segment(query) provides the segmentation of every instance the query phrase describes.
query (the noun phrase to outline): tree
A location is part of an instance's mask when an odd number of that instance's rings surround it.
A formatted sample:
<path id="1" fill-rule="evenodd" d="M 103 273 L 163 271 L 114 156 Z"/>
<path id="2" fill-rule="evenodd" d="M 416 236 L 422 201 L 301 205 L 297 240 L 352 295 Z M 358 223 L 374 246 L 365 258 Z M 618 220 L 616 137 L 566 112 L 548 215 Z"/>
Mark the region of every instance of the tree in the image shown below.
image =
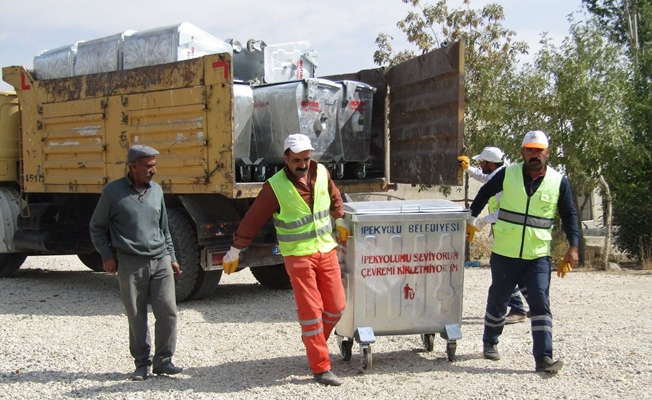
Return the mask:
<path id="1" fill-rule="evenodd" d="M 630 90 L 626 100 L 626 115 L 631 132 L 631 140 L 623 147 L 623 151 L 611 161 L 609 171 L 613 190 L 614 206 L 614 223 L 619 227 L 616 236 L 618 246 L 631 257 L 640 260 L 652 260 L 652 226 L 640 222 L 652 219 L 652 198 L 649 194 L 652 188 L 650 177 L 652 170 L 652 0 L 582 0 L 589 11 L 597 16 L 604 32 L 625 47 L 633 67 L 630 77 Z"/>
<path id="2" fill-rule="evenodd" d="M 584 22 L 577 22 L 569 16 L 571 24 L 570 33 L 558 49 L 544 38 L 542 50 L 536 55 L 534 68 L 524 70 L 523 74 L 530 77 L 525 82 L 537 79 L 547 85 L 530 111 L 539 116 L 538 125 L 549 134 L 552 150 L 549 163 L 565 172 L 571 183 L 580 216 L 586 204 L 577 202 L 579 195 L 587 199 L 597 187 L 607 194 L 609 188 L 600 185 L 606 172 L 604 166 L 614 159 L 627 142 L 629 131 L 625 118 L 626 104 L 624 100 L 628 90 L 627 82 L 629 67 L 622 47 L 604 37 L 597 19 L 592 18 Z"/>
<path id="3" fill-rule="evenodd" d="M 504 131 L 509 125 L 509 90 L 515 75 L 519 56 L 527 52 L 528 47 L 526 43 L 514 40 L 516 32 L 505 28 L 502 24 L 504 13 L 502 6 L 490 3 L 481 9 L 471 9 L 469 0 L 464 0 L 462 8 L 450 10 L 446 0 L 441 0 L 433 5 L 427 4 L 423 5 L 420 0 L 402 0 L 405 4 L 410 4 L 416 9 L 396 24 L 406 35 L 409 42 L 415 46 L 416 50 L 393 51 L 391 36 L 381 33 L 376 40 L 378 49 L 374 54 L 374 61 L 379 65 L 393 65 L 415 56 L 416 52 L 424 53 L 447 43 L 464 40 L 466 45 L 465 58 L 465 140 L 469 153 L 478 151 L 487 145 L 496 145 L 504 136 Z"/>

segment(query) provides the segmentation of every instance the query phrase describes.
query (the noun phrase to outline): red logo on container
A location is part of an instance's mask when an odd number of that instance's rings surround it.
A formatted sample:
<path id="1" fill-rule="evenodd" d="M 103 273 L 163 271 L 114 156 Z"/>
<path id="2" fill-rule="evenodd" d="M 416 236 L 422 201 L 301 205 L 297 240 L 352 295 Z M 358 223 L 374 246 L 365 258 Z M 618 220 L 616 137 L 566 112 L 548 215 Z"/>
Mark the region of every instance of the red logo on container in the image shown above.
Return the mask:
<path id="1" fill-rule="evenodd" d="M 299 60 L 297 63 L 297 72 L 296 70 L 297 79 L 303 79 L 304 75 L 304 65 L 303 60 Z"/>
<path id="2" fill-rule="evenodd" d="M 365 102 L 363 101 L 357 100 L 353 100 L 349 102 L 349 106 L 351 110 L 356 111 L 356 110 L 362 113 L 363 112 L 365 111 Z"/>
<path id="3" fill-rule="evenodd" d="M 319 102 L 313 101 L 302 101 L 301 104 L 301 109 L 305 111 L 320 112 L 320 106 Z"/>
<path id="4" fill-rule="evenodd" d="M 415 295 L 415 291 L 408 285 L 410 284 L 406 284 L 403 289 L 404 295 L 404 299 L 414 299 Z"/>

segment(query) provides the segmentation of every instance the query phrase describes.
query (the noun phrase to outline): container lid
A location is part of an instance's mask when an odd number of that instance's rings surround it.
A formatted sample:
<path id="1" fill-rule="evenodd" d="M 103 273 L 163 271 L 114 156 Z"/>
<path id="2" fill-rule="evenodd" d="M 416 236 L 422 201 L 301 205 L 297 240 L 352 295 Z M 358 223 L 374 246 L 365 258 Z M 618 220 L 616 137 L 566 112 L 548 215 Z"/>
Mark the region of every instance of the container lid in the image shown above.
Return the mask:
<path id="1" fill-rule="evenodd" d="M 404 213 L 408 214 L 423 213 L 461 212 L 465 210 L 462 205 L 448 200 L 395 200 L 391 201 L 374 201 L 352 202 L 344 203 L 344 211 L 351 214 L 395 214 Z"/>

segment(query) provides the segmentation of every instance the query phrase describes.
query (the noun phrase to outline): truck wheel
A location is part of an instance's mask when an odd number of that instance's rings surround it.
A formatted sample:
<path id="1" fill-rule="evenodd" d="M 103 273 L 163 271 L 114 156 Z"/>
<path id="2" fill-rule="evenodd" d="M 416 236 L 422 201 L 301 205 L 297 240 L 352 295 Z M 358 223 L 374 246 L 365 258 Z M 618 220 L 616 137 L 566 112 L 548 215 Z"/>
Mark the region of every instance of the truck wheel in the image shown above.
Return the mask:
<path id="1" fill-rule="evenodd" d="M 290 279 L 285 269 L 285 264 L 280 264 L 276 265 L 250 268 L 252 274 L 260 284 L 267 288 L 278 290 L 282 290 L 291 289 L 291 284 Z"/>
<path id="2" fill-rule="evenodd" d="M 169 229 L 175 249 L 175 254 L 181 270 L 182 274 L 176 281 L 176 298 L 177 302 L 200 299 L 210 294 L 215 288 L 219 282 L 222 271 L 205 271 L 201 268 L 200 261 L 200 250 L 193 221 L 190 217 L 184 210 L 174 209 L 169 209 L 168 213 Z"/>
<path id="3" fill-rule="evenodd" d="M 101 256 L 98 252 L 94 252 L 89 254 L 79 254 L 77 255 L 80 261 L 86 266 L 95 272 L 104 272 L 103 261 Z"/>
<path id="4" fill-rule="evenodd" d="M 0 278 L 9 276 L 19 269 L 24 262 L 28 255 L 24 253 L 0 253 Z"/>

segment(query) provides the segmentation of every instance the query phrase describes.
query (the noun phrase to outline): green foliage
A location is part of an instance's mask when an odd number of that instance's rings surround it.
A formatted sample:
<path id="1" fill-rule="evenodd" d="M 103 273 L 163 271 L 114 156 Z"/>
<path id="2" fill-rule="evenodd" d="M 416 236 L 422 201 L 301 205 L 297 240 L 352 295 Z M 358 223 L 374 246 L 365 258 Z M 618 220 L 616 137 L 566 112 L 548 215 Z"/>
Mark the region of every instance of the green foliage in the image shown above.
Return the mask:
<path id="1" fill-rule="evenodd" d="M 628 127 L 632 133 L 616 155 L 607 162 L 606 174 L 612 188 L 614 225 L 618 226 L 616 237 L 616 243 L 627 255 L 640 261 L 652 259 L 652 225 L 644 223 L 652 218 L 652 179 L 652 92 L 652 0 L 583 0 L 591 12 L 598 16 L 603 32 L 625 46 L 632 66 L 629 82 L 629 90 L 625 99 L 626 105 L 625 115 Z"/>
<path id="2" fill-rule="evenodd" d="M 463 0 L 463 6 L 457 9 L 449 9 L 447 0 L 440 0 L 434 5 L 424 4 L 419 0 L 402 0 L 405 4 L 410 4 L 416 9 L 396 24 L 416 50 L 395 51 L 392 46 L 392 37 L 381 33 L 376 40 L 378 49 L 374 54 L 374 61 L 380 65 L 393 65 L 420 54 L 442 46 L 446 42 L 452 43 L 461 40 L 465 41 L 465 136 L 468 154 L 479 152 L 484 146 L 497 144 L 504 136 L 504 131 L 509 124 L 505 122 L 509 115 L 510 100 L 508 96 L 511 84 L 515 78 L 518 57 L 527 52 L 527 43 L 514 41 L 516 33 L 503 27 L 504 13 L 502 6 L 495 4 L 489 4 L 480 9 L 471 9 L 469 0 Z"/>

